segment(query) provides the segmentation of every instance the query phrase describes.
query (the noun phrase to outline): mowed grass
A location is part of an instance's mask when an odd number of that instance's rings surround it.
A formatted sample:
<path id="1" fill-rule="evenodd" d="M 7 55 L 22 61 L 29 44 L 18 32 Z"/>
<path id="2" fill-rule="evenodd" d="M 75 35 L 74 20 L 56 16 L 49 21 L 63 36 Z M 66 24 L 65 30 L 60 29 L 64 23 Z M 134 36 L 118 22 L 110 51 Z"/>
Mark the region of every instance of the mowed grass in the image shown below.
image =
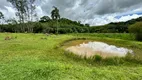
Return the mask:
<path id="1" fill-rule="evenodd" d="M 126 47 L 134 50 L 136 55 L 137 55 L 142 58 L 142 50 L 141 52 L 142 46 L 142 42 L 140 42 L 134 41 L 133 36 L 129 36 L 129 34 L 107 34 L 104 36 L 101 34 L 77 34 L 55 35 L 47 36 L 44 34 L 27 34 L 13 33 L 15 34 L 7 33 L 0 33 L 0 80 L 141 80 L 142 78 L 142 64 L 133 63 L 129 63 L 114 65 L 106 65 L 93 61 L 89 62 L 88 60 L 82 59 L 75 56 L 69 55 L 64 51 L 61 45 L 65 42 L 75 39 L 81 39 L 81 38 L 89 40 L 107 42 L 105 43 L 116 45 L 122 47 Z M 9 40 L 3 40 L 8 36 L 13 37 L 13 39 Z M 126 37 L 130 37 L 127 41 Z M 74 43 L 77 44 L 79 43 Z"/>

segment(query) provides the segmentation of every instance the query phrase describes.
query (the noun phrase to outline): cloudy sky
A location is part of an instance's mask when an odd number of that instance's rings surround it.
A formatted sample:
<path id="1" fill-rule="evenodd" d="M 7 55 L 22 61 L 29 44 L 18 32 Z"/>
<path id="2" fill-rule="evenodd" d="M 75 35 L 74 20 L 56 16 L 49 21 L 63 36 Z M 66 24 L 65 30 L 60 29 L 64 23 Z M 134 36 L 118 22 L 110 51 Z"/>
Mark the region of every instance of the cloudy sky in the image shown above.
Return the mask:
<path id="1" fill-rule="evenodd" d="M 106 24 L 112 22 L 116 22 L 125 21 L 142 16 L 142 0 L 37 0 L 36 5 L 37 3 L 37 8 L 36 10 L 38 14 L 39 17 L 46 15 L 50 16 L 50 13 L 52 9 L 52 6 L 55 6 L 59 8 L 61 16 L 62 17 L 68 18 L 68 19 L 80 21 L 84 23 L 88 23 L 92 25 L 101 25 Z M 5 0 L 0 0 L 0 11 L 4 13 L 6 18 L 7 19 L 15 17 L 15 10 L 10 3 L 9 3 Z"/>

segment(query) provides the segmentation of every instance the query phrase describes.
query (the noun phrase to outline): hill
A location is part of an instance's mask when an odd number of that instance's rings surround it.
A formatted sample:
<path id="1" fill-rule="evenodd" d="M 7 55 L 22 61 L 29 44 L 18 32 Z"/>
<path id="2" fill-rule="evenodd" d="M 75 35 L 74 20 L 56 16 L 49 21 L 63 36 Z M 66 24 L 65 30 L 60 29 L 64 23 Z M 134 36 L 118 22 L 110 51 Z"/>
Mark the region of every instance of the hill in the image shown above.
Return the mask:
<path id="1" fill-rule="evenodd" d="M 74 21 L 64 18 L 60 18 L 62 19 L 57 20 L 59 21 L 50 19 L 46 21 L 39 20 L 41 21 L 35 22 L 19 23 L 20 24 L 16 23 L 12 23 L 0 25 L 0 32 L 9 32 L 20 33 L 18 32 L 22 33 L 26 32 L 31 33 L 57 33 L 61 34 L 70 33 L 89 33 L 89 24 L 81 24 L 81 22 L 79 21 Z"/>
<path id="2" fill-rule="evenodd" d="M 128 33 L 128 27 L 133 24 L 137 22 L 141 22 L 142 21 L 142 17 L 138 17 L 140 18 L 130 20 L 125 22 L 120 22 L 110 23 L 106 25 L 102 26 L 94 27 L 96 26 L 92 27 L 92 30 L 95 30 L 93 32 L 107 33 Z"/>

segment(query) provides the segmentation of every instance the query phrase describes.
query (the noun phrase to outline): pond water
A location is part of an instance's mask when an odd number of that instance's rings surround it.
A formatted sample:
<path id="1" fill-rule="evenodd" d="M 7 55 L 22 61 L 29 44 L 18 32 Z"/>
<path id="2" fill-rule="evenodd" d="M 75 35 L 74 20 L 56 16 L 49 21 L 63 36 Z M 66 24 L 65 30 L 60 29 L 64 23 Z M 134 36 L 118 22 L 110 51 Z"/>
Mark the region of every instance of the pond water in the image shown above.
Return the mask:
<path id="1" fill-rule="evenodd" d="M 66 49 L 66 50 L 75 54 L 81 56 L 91 57 L 95 55 L 99 55 L 103 57 L 103 58 L 110 57 L 125 57 L 128 53 L 133 54 L 133 51 L 129 49 L 122 47 L 118 47 L 114 45 L 110 45 L 102 42 L 89 42 L 87 43 L 83 43 L 76 46 L 71 46 L 67 48 Z"/>

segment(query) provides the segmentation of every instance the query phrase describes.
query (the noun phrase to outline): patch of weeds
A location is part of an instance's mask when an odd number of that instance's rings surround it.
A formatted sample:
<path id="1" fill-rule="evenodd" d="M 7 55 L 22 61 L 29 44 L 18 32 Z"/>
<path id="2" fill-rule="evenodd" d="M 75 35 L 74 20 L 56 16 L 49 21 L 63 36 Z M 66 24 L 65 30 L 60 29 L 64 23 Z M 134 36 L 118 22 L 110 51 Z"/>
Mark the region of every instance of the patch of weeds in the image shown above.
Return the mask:
<path id="1" fill-rule="evenodd" d="M 126 61 L 132 63 L 142 64 L 142 59 L 141 61 L 140 57 L 133 55 L 129 53 L 128 53 L 124 59 Z"/>
<path id="2" fill-rule="evenodd" d="M 123 58 L 115 57 L 111 57 L 103 59 L 103 64 L 108 65 L 119 65 L 124 63 L 124 62 Z"/>
<path id="3" fill-rule="evenodd" d="M 79 61 L 84 59 L 82 56 L 76 55 L 71 52 L 67 51 L 64 52 L 64 53 L 66 57 L 71 58 L 76 61 Z"/>
<path id="4" fill-rule="evenodd" d="M 130 65 L 135 64 L 142 64 L 142 60 L 140 58 L 129 53 L 124 57 L 114 57 L 103 59 L 103 64 L 106 65 L 120 65 L 127 64 L 125 65 L 132 64 Z"/>
<path id="5" fill-rule="evenodd" d="M 93 57 L 94 61 L 98 62 L 102 61 L 103 57 L 102 59 L 102 56 L 98 55 L 96 55 Z"/>
<path id="6" fill-rule="evenodd" d="M 43 40 L 47 40 L 47 38 L 43 37 L 39 39 Z"/>
<path id="7" fill-rule="evenodd" d="M 65 55 L 70 58 L 71 58 L 76 61 L 85 61 L 90 64 L 106 65 L 116 65 L 114 66 L 123 65 L 127 65 L 131 63 L 132 65 L 132 63 L 135 64 L 142 64 L 142 60 L 138 57 L 134 56 L 131 54 L 127 54 L 126 57 L 113 57 L 103 58 L 102 56 L 98 55 L 92 56 L 94 57 L 89 57 L 89 58 L 85 56 L 82 56 L 76 55 L 70 52 L 66 51 L 65 50 Z"/>
<path id="8" fill-rule="evenodd" d="M 61 48 L 63 45 L 64 47 L 64 43 L 65 44 L 72 41 L 77 40 L 88 40 L 88 38 L 74 38 L 67 40 L 59 44 Z"/>

